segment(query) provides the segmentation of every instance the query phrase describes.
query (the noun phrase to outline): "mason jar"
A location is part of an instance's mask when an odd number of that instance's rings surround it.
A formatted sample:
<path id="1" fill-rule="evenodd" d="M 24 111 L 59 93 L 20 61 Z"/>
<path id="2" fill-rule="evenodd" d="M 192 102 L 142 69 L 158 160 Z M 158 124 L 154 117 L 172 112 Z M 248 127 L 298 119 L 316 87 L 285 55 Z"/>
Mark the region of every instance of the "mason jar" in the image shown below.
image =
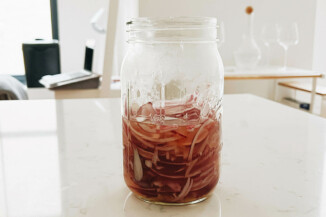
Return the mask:
<path id="1" fill-rule="evenodd" d="M 136 18 L 127 23 L 129 35 L 129 48 L 122 65 L 121 79 L 123 140 L 123 156 L 124 178 L 127 185 L 136 197 L 149 202 L 175 205 L 196 203 L 205 200 L 212 192 L 218 182 L 220 174 L 220 153 L 222 145 L 222 127 L 221 123 L 222 113 L 222 102 L 224 78 L 223 65 L 217 47 L 217 22 L 215 18 L 199 17 L 174 17 L 172 18 Z"/>

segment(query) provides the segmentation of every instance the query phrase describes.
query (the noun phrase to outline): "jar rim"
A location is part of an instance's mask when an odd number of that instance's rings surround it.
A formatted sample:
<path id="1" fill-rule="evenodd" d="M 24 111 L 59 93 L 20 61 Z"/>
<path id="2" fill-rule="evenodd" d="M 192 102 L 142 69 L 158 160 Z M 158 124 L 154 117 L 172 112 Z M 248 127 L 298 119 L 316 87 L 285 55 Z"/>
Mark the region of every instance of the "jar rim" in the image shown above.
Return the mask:
<path id="1" fill-rule="evenodd" d="M 133 18 L 129 21 L 126 23 L 128 27 L 128 31 L 147 30 L 145 29 L 158 30 L 166 30 L 199 29 L 213 28 L 217 28 L 217 18 L 213 17 L 196 17 L 184 16 L 182 17 L 141 17 Z"/>

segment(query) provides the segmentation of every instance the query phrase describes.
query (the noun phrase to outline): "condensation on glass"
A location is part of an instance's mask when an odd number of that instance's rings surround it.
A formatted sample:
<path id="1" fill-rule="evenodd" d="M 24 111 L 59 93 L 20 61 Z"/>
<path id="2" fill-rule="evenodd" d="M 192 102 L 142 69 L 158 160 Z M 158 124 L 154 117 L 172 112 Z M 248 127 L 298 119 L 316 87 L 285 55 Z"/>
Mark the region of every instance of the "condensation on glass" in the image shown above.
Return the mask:
<path id="1" fill-rule="evenodd" d="M 121 76 L 123 139 L 123 161 L 125 182 L 132 192 L 139 198 L 153 203 L 178 205 L 195 203 L 206 199 L 212 192 L 218 182 L 220 174 L 220 153 L 222 145 L 222 127 L 221 123 L 223 87 L 223 65 L 217 47 L 217 22 L 215 18 L 200 18 L 180 17 L 178 18 L 155 19 L 149 18 L 136 18 L 127 23 L 129 35 L 129 48 L 123 63 Z"/>

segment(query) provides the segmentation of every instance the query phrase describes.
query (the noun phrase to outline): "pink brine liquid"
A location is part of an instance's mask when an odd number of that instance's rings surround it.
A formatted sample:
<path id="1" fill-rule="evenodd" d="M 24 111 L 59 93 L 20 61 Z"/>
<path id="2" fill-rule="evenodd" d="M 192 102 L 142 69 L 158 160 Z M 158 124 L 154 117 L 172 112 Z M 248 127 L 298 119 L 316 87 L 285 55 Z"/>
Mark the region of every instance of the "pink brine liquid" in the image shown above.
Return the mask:
<path id="1" fill-rule="evenodd" d="M 216 185 L 219 179 L 220 157 L 220 153 L 222 145 L 221 136 L 221 114 L 216 115 L 214 111 L 208 111 L 204 118 L 200 115 L 201 111 L 190 104 L 180 105 L 169 105 L 164 107 L 164 110 L 155 110 L 150 102 L 138 108 L 136 107 L 130 109 L 129 119 L 126 110 L 123 118 L 124 172 L 125 182 L 135 195 L 147 201 L 162 203 L 190 203 L 203 200 L 208 197 Z M 154 121 L 156 115 L 165 116 L 164 121 Z"/>

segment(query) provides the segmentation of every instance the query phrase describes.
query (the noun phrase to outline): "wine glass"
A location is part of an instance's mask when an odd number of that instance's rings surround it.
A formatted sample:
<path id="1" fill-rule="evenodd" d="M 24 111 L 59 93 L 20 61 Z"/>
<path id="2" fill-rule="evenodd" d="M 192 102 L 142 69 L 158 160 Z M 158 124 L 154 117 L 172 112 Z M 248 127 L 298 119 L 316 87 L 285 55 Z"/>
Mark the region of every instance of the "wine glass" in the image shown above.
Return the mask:
<path id="1" fill-rule="evenodd" d="M 217 28 L 217 46 L 220 47 L 225 41 L 225 34 L 224 21 L 223 23 L 222 21 L 218 23 Z"/>
<path id="2" fill-rule="evenodd" d="M 292 24 L 284 25 L 278 25 L 278 35 L 277 40 L 279 44 L 283 47 L 285 53 L 284 54 L 284 70 L 286 70 L 287 64 L 287 55 L 289 47 L 292 46 L 297 45 L 299 42 L 299 32 L 297 23 L 290 23 Z"/>
<path id="3" fill-rule="evenodd" d="M 271 64 L 270 63 L 270 48 L 271 44 L 276 43 L 278 38 L 278 28 L 276 24 L 265 24 L 262 29 L 261 34 L 261 38 L 264 44 L 267 48 L 267 65 Z"/>

